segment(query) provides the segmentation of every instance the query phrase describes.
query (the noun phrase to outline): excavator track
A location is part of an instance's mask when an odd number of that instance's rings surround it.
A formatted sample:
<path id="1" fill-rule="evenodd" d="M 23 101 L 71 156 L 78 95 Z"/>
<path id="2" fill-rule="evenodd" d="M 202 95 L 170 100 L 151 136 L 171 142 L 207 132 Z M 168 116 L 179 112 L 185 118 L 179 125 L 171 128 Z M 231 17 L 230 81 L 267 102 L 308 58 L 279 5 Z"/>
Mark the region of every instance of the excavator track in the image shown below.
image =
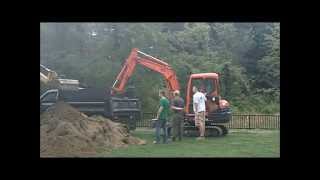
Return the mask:
<path id="1" fill-rule="evenodd" d="M 205 135 L 207 137 L 216 137 L 225 136 L 228 132 L 227 128 L 225 126 L 221 125 L 215 125 L 211 126 L 206 126 Z M 194 126 L 188 126 L 184 128 L 184 136 L 189 137 L 198 137 L 199 135 L 199 129 Z"/>
<path id="2" fill-rule="evenodd" d="M 227 130 L 226 126 L 220 125 L 216 125 L 222 129 L 222 136 L 226 136 L 224 135 L 228 134 L 228 128 Z"/>

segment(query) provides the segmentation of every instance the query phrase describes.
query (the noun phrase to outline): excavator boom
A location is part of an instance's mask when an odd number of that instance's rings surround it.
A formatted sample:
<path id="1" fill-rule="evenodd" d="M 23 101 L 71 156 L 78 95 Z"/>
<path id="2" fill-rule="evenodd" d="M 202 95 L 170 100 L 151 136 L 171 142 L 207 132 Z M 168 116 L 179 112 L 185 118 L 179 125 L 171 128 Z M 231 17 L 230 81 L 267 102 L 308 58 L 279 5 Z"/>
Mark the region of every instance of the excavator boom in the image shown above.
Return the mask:
<path id="1" fill-rule="evenodd" d="M 159 73 L 163 76 L 166 81 L 166 85 L 168 90 L 172 92 L 172 91 L 179 90 L 180 88 L 178 80 L 175 72 L 169 64 L 163 61 L 145 53 L 140 51 L 136 48 L 134 48 L 131 52 L 124 65 L 122 69 L 118 75 L 113 85 L 111 94 L 112 93 L 113 95 L 115 92 L 122 93 L 124 90 L 126 84 L 129 79 L 132 75 L 135 69 L 137 64 L 139 64 L 147 68 Z"/>

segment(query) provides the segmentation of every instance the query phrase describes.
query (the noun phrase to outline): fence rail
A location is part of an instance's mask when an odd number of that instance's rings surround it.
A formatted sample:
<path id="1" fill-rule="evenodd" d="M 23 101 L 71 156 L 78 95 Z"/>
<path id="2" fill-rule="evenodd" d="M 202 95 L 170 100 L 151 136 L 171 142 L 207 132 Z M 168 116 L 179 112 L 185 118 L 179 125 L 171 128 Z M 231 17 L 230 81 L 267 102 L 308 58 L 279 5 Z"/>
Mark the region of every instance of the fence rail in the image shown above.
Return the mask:
<path id="1" fill-rule="evenodd" d="M 226 124 L 226 127 L 232 129 L 280 129 L 280 114 L 275 114 L 277 115 L 271 114 L 233 114 L 231 119 L 229 123 Z M 137 121 L 137 127 L 149 127 L 151 126 L 151 122 L 150 120 L 155 117 L 155 113 L 143 113 L 143 116 L 141 120 Z"/>

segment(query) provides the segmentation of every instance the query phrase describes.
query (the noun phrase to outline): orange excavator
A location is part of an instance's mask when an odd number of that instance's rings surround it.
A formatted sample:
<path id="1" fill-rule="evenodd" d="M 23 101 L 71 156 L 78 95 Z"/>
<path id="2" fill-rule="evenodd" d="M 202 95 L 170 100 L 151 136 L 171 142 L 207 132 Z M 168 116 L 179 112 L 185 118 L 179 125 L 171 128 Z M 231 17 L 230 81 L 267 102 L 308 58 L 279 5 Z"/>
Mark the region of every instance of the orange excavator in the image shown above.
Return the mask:
<path id="1" fill-rule="evenodd" d="M 200 73 L 196 74 L 191 74 L 189 77 L 186 89 L 184 116 L 184 136 L 197 136 L 199 132 L 195 126 L 192 98 L 193 94 L 192 89 L 193 85 L 197 87 L 207 96 L 206 109 L 206 136 L 221 136 L 226 135 L 228 131 L 225 124 L 229 122 L 231 118 L 231 111 L 229 103 L 225 100 L 221 99 L 220 95 L 219 76 L 217 73 Z M 159 59 L 140 51 L 136 48 L 134 48 L 125 62 L 112 87 L 111 94 L 115 95 L 116 93 L 123 94 L 127 82 L 134 72 L 137 64 L 159 73 L 164 77 L 166 84 L 169 99 L 173 98 L 173 91 L 180 90 L 179 82 L 175 72 L 169 64 Z"/>

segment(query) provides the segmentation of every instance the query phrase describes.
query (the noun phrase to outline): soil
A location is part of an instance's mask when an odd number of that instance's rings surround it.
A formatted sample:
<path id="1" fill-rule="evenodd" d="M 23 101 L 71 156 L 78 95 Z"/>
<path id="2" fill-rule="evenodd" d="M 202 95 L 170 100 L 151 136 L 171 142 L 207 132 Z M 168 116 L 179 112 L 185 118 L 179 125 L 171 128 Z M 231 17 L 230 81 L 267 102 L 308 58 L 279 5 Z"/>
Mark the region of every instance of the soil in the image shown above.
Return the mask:
<path id="1" fill-rule="evenodd" d="M 64 102 L 60 101 L 48 109 L 47 111 L 40 115 L 40 157 L 70 157 L 97 156 L 97 149 L 102 149 L 105 151 L 109 151 L 114 148 L 125 147 L 131 144 L 137 144 L 141 145 L 146 144 L 147 141 L 131 136 L 126 125 L 114 122 L 101 116 L 95 116 L 89 117 Z"/>

